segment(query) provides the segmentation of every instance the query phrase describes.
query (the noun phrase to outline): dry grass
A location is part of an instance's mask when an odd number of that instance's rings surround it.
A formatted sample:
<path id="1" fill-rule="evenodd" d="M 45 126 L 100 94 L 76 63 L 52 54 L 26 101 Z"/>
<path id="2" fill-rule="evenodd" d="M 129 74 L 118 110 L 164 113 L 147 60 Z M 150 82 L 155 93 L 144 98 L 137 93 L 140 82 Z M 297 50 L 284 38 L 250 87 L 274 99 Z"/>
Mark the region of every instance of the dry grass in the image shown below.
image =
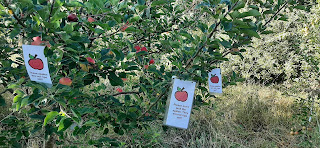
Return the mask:
<path id="1" fill-rule="evenodd" d="M 233 86 L 224 89 L 224 95 L 213 100 L 212 106 L 202 107 L 198 110 L 194 110 L 194 113 L 191 118 L 190 125 L 188 130 L 182 130 L 169 127 L 166 131 L 161 128 L 162 121 L 156 121 L 151 124 L 151 131 L 134 131 L 127 137 L 123 137 L 126 142 L 130 145 L 161 147 L 201 147 L 205 148 L 210 147 L 260 147 L 281 147 L 285 148 L 290 147 L 317 147 L 320 143 L 320 134 L 315 129 L 317 128 L 315 123 L 311 123 L 310 126 L 313 126 L 314 131 L 306 131 L 302 130 L 299 135 L 293 136 L 289 134 L 291 128 L 298 129 L 302 127 L 299 120 L 292 118 L 295 111 L 294 102 L 295 98 L 286 96 L 279 91 L 269 87 L 244 84 L 243 85 Z M 132 140 L 132 135 L 137 135 L 138 139 Z M 310 140 L 312 144 L 309 144 Z"/>

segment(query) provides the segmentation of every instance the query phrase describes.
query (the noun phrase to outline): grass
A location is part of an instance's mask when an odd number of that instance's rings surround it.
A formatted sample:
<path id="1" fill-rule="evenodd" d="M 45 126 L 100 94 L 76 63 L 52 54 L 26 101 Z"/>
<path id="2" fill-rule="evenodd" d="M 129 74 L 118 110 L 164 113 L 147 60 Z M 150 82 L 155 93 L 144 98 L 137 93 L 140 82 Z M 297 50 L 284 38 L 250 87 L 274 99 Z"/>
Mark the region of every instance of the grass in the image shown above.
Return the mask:
<path id="1" fill-rule="evenodd" d="M 224 89 L 224 94 L 216 98 L 212 98 L 212 103 L 207 106 L 201 106 L 198 110 L 194 109 L 191 118 L 189 128 L 185 130 L 162 126 L 162 121 L 159 120 L 147 123 L 151 128 L 147 130 L 134 130 L 129 132 L 122 136 L 113 136 L 126 144 L 124 147 L 204 147 L 216 147 L 245 148 L 250 147 L 254 148 L 273 147 L 287 148 L 304 147 L 317 147 L 320 143 L 320 136 L 316 120 L 319 116 L 318 107 L 311 123 L 306 124 L 301 121 L 302 118 L 298 118 L 299 108 L 297 108 L 294 97 L 283 95 L 283 92 L 271 86 L 268 87 L 254 84 L 239 84 L 236 86 L 230 86 Z M 92 129 L 84 137 L 74 137 L 68 134 L 66 137 L 69 141 L 85 139 L 87 137 L 99 137 L 102 131 L 96 129 Z M 42 139 L 31 139 L 27 147 L 41 147 Z M 291 128 L 295 131 L 300 130 L 298 135 L 290 135 Z M 313 129 L 311 130 L 301 130 L 304 125 Z M 306 95 L 301 93 L 296 95 Z M 4 112 L 1 112 L 1 118 Z"/>
<path id="2" fill-rule="evenodd" d="M 130 145 L 165 147 L 254 147 L 305 147 L 317 147 L 320 143 L 320 134 L 316 131 L 317 125 L 313 122 L 308 125 L 314 129 L 311 131 L 303 130 L 297 135 L 290 135 L 291 127 L 298 131 L 302 126 L 298 119 L 293 117 L 296 112 L 294 102 L 295 98 L 286 96 L 279 91 L 270 87 L 248 84 L 241 84 L 237 86 L 232 86 L 224 89 L 224 95 L 213 100 L 214 102 L 212 105 L 200 108 L 200 110 L 192 110 L 195 112 L 191 117 L 190 125 L 188 130 L 183 130 L 172 128 L 165 130 L 162 129 L 162 121 L 157 121 L 150 123 L 152 131 L 134 131 L 122 138 Z M 131 137 L 139 137 L 134 140 Z"/>

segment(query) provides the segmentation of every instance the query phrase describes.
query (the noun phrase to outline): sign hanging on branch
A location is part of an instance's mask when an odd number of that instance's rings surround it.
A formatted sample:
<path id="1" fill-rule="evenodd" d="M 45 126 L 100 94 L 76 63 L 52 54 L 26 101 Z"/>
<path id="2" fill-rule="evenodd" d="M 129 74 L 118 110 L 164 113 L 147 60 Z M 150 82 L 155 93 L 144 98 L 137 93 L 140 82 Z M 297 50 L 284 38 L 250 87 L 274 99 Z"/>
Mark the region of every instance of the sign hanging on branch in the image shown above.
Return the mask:
<path id="1" fill-rule="evenodd" d="M 45 46 L 26 45 L 22 45 L 24 59 L 26 68 L 29 76 L 32 81 L 41 82 L 39 83 L 44 83 L 52 85 L 52 83 L 49 72 L 47 59 L 44 54 L 44 50 Z"/>
<path id="2" fill-rule="evenodd" d="M 211 95 L 211 93 L 214 94 L 222 94 L 222 85 L 221 70 L 220 68 L 215 68 L 217 69 L 213 69 L 209 74 L 208 81 L 209 87 L 209 91 Z"/>
<path id="3" fill-rule="evenodd" d="M 167 108 L 165 116 L 164 125 L 175 127 L 185 129 L 189 128 L 188 127 L 189 121 L 192 107 L 196 82 L 190 81 L 186 81 L 178 79 L 174 77 L 173 80 L 173 85 L 171 89 L 171 94 L 168 99 L 167 104 Z"/>

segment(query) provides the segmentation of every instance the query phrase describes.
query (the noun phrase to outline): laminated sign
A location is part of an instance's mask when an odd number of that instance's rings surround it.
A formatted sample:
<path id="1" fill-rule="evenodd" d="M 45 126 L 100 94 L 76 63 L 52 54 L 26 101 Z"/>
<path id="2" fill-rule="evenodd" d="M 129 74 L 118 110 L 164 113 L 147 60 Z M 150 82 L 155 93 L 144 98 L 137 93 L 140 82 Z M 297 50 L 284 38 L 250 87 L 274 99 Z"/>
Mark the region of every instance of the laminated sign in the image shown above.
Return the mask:
<path id="1" fill-rule="evenodd" d="M 222 85 L 221 70 L 220 68 L 215 68 L 217 69 L 213 69 L 209 74 L 208 80 L 209 86 L 209 92 L 215 94 L 222 94 Z"/>
<path id="2" fill-rule="evenodd" d="M 184 81 L 173 77 L 173 81 L 172 92 L 169 96 L 167 104 L 167 108 L 164 123 L 164 125 L 166 125 L 179 128 L 186 129 L 188 128 L 189 121 L 192 107 L 196 82 L 190 81 Z"/>
<path id="3" fill-rule="evenodd" d="M 45 46 L 26 45 L 22 45 L 24 59 L 26 68 L 29 76 L 32 81 L 40 82 L 41 83 L 52 84 L 48 67 L 48 64 L 47 59 L 44 54 L 44 50 Z"/>

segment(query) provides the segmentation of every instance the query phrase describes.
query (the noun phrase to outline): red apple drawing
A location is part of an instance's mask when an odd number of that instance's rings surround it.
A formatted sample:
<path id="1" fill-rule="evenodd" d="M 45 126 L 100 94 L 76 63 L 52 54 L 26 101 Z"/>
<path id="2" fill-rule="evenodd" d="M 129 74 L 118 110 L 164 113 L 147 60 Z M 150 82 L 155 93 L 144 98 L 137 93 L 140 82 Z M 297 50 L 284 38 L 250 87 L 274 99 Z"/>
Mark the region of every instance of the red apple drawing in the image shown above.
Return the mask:
<path id="1" fill-rule="evenodd" d="M 188 95 L 187 91 L 182 91 L 184 90 L 184 86 L 182 89 L 179 87 L 176 89 L 179 90 L 175 92 L 175 98 L 179 101 L 184 102 L 188 99 Z"/>
<path id="2" fill-rule="evenodd" d="M 43 61 L 41 59 L 37 58 L 36 59 L 37 55 L 36 53 L 35 56 L 33 56 L 30 54 L 29 53 L 29 58 L 30 58 L 28 62 L 28 63 L 33 69 L 42 70 L 44 67 Z"/>
<path id="3" fill-rule="evenodd" d="M 213 83 L 218 83 L 219 82 L 219 78 L 218 75 L 217 77 L 215 73 L 214 75 L 211 74 L 210 82 L 211 81 Z"/>

